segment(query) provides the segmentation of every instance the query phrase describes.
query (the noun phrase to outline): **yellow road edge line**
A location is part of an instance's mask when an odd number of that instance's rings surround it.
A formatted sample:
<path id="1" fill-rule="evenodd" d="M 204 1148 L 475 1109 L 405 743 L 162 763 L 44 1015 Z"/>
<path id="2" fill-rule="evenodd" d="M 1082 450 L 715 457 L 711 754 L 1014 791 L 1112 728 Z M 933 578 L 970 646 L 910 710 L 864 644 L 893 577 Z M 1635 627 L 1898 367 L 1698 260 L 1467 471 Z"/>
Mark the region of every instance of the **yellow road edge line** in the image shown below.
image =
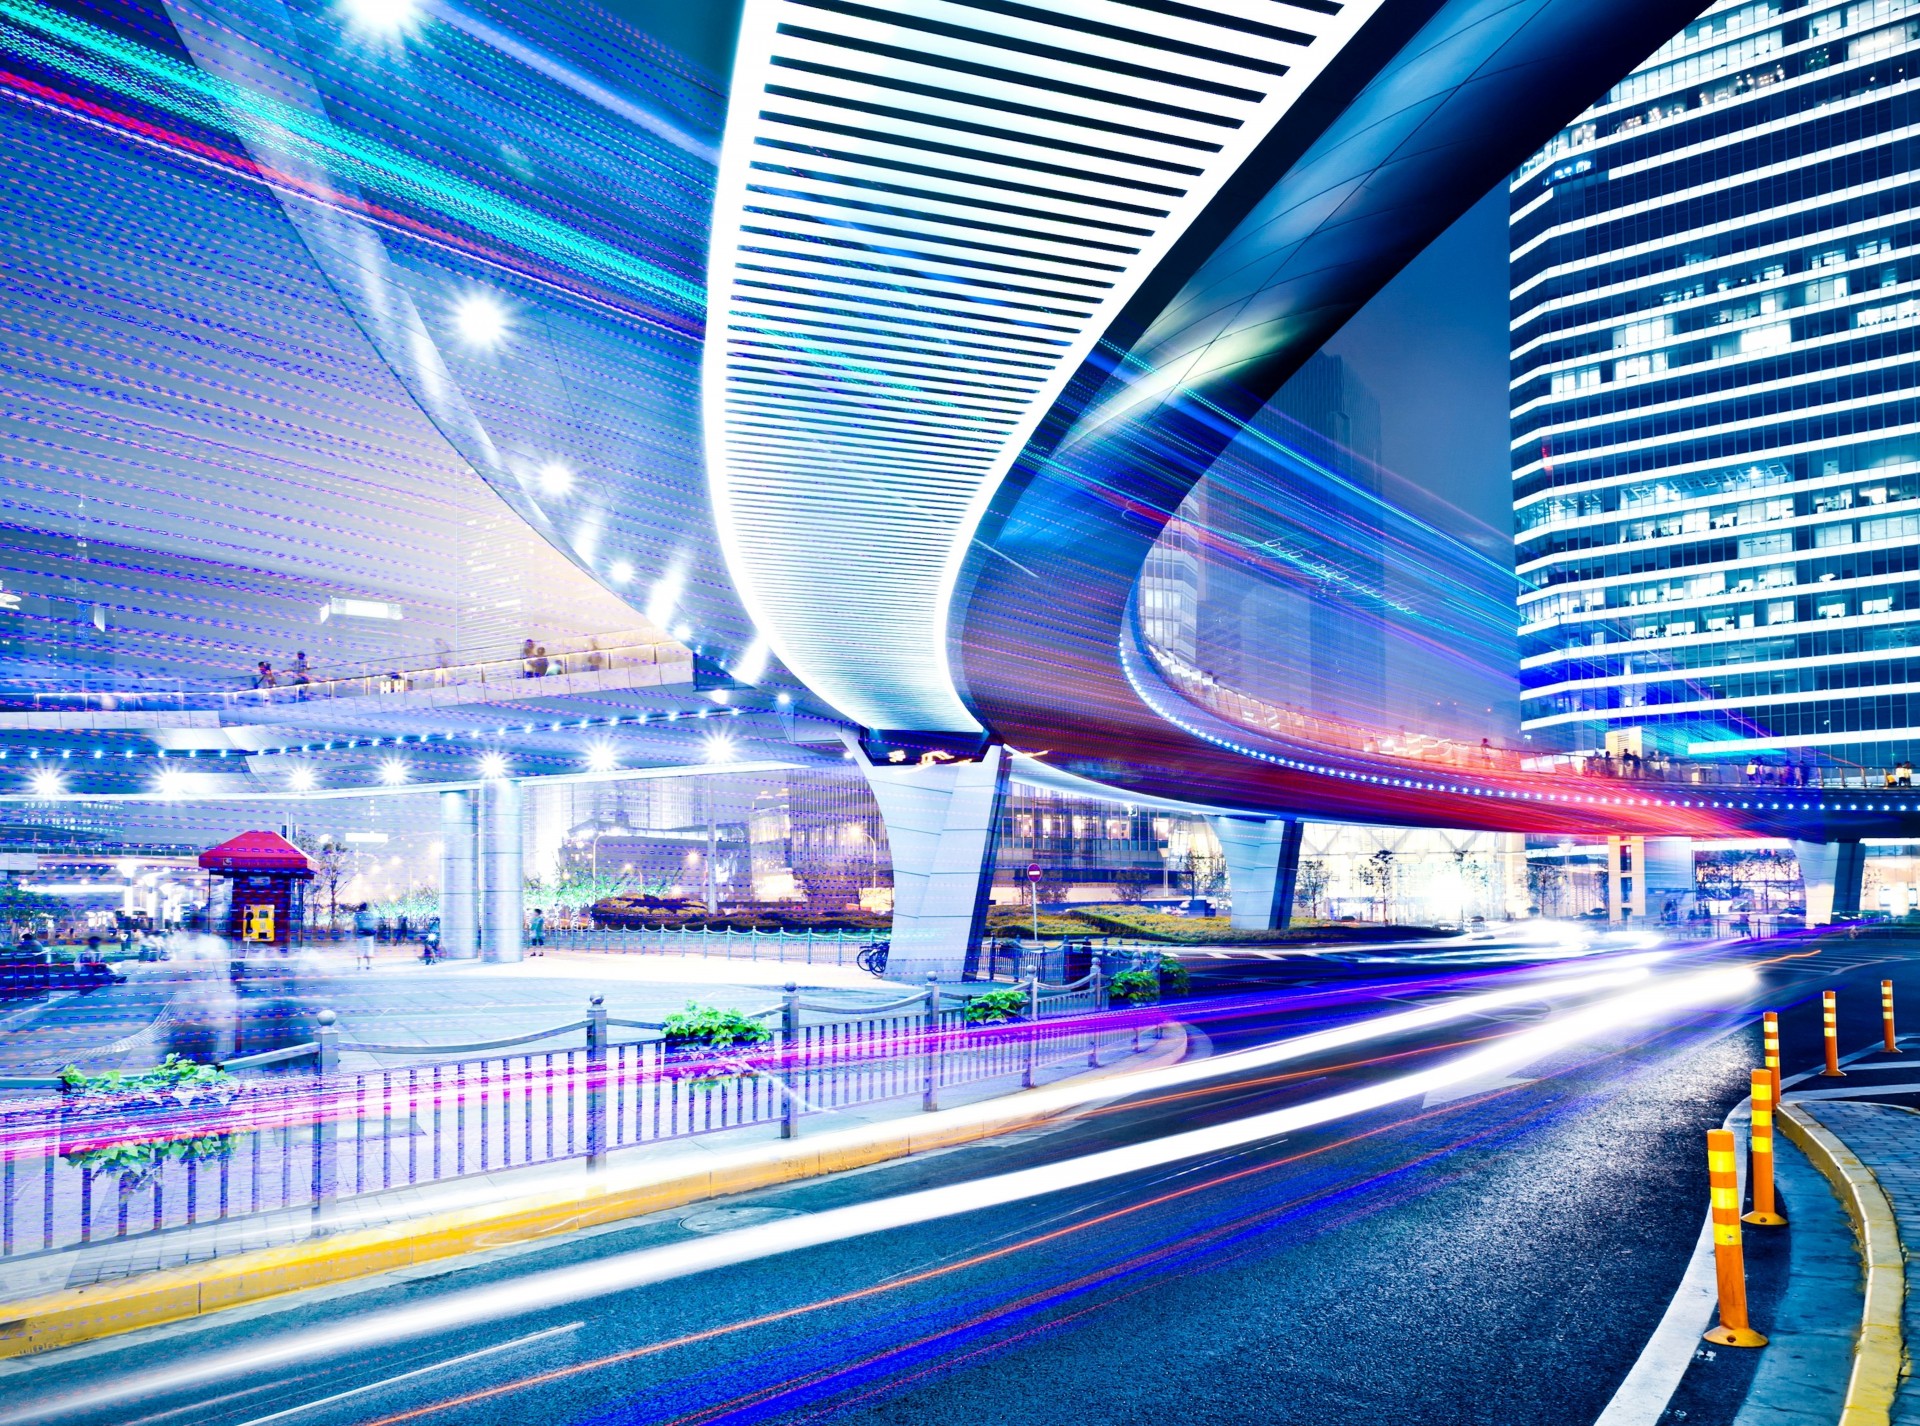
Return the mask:
<path id="1" fill-rule="evenodd" d="M 1806 1106 L 1782 1104 L 1777 1112 L 1781 1128 L 1832 1184 L 1852 1221 L 1865 1273 L 1864 1304 L 1839 1426 L 1890 1426 L 1891 1408 L 1900 1383 L 1904 1351 L 1902 1316 L 1905 1293 L 1904 1261 L 1893 1209 L 1873 1172 L 1836 1136 L 1817 1121 Z"/>
<path id="2" fill-rule="evenodd" d="M 1085 1107 L 1054 1111 L 1026 1110 L 1019 1105 L 1027 1091 L 1006 1094 L 1006 1112 L 985 1120 L 946 1125 L 909 1118 L 886 1124 L 895 1130 L 853 1143 L 791 1140 L 791 1151 L 761 1162 L 720 1164 L 644 1182 L 575 1185 L 480 1207 L 447 1211 L 274 1248 L 261 1249 L 0 1305 L 0 1359 L 34 1355 L 301 1291 L 611 1223 L 711 1199 L 762 1189 L 1020 1131 Z M 1184 1058 L 1188 1041 L 1184 1026 L 1169 1023 L 1164 1044 L 1135 1062 L 1074 1078 L 1072 1082 L 1116 1078 Z"/>

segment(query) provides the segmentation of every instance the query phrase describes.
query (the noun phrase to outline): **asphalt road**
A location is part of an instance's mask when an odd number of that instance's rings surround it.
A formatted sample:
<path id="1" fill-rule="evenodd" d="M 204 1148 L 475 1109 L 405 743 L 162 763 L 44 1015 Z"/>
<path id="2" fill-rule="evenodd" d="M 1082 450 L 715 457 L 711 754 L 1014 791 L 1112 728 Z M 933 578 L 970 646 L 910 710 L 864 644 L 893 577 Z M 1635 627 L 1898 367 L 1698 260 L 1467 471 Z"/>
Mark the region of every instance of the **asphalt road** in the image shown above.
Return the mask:
<path id="1" fill-rule="evenodd" d="M 0 1420 L 144 1423 L 658 1423 L 781 1421 L 1044 1423 L 1396 1421 L 1511 1426 L 1592 1422 L 1660 1319 L 1698 1232 L 1705 1201 L 1703 1130 L 1720 1124 L 1758 1059 L 1755 1011 L 1782 1009 L 1789 1069 L 1818 1057 L 1818 990 L 1841 989 L 1843 1047 L 1860 1048 L 1878 1033 L 1878 979 L 1902 980 L 1907 948 L 1865 940 L 1776 965 L 1719 1011 L 1685 1010 L 1658 998 L 1634 1021 L 1586 1035 L 1560 1034 L 1509 1081 L 1490 1079 L 1190 1159 L 1095 1181 L 1073 1180 L 1080 1158 L 1379 1084 L 1542 1025 L 1573 1007 L 1541 1000 L 1097 1111 L 1057 1128 L 656 1217 L 547 1245 L 426 1269 L 51 1356 L 0 1373 Z M 1315 987 L 1291 961 L 1201 963 L 1193 1014 L 1218 1053 L 1491 985 L 1487 968 L 1453 962 L 1313 967 Z M 1054 1192 L 648 1283 L 541 1299 L 555 1269 L 628 1270 L 645 1253 L 756 1226 L 777 1234 L 843 1207 L 864 1223 L 902 1196 L 1040 1165 L 1066 1165 Z M 475 1292 L 492 1285 L 505 1302 L 475 1316 Z M 1904 1015 L 1920 1016 L 1919 985 L 1900 995 Z M 418 1328 L 420 1309 L 440 1311 L 438 1326 Z"/>

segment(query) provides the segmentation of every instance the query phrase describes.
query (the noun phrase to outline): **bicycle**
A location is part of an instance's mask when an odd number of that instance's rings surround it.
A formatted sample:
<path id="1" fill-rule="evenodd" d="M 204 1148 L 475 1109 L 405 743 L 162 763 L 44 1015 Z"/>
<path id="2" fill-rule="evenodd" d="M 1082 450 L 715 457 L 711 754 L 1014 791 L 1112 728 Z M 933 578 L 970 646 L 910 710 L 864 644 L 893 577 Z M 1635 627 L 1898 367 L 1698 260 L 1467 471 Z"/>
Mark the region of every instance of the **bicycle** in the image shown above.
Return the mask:
<path id="1" fill-rule="evenodd" d="M 883 977 L 886 969 L 890 948 L 890 941 L 875 941 L 863 946 L 856 956 L 856 963 L 860 968 L 877 977 Z"/>

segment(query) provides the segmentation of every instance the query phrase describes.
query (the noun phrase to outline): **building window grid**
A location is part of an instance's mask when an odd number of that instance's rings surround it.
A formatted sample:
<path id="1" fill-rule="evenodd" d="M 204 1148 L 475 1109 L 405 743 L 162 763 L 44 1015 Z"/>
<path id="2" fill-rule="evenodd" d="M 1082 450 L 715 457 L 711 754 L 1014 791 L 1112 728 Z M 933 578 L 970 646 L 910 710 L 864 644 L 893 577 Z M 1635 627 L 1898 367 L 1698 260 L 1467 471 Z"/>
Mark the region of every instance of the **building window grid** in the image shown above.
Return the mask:
<path id="1" fill-rule="evenodd" d="M 1756 630 L 1779 631 L 1799 651 L 1810 623 L 1920 645 L 1920 626 L 1885 627 L 1920 604 L 1920 582 L 1900 579 L 1901 571 L 1829 567 L 1840 551 L 1920 545 L 1920 519 L 1905 472 L 1850 470 L 1920 417 L 1901 390 L 1920 389 L 1920 366 L 1898 350 L 1877 369 L 1835 364 L 1814 374 L 1782 359 L 1810 339 L 1862 353 L 1861 330 L 1902 331 L 1920 311 L 1902 311 L 1915 275 L 1913 225 L 1895 235 L 1801 231 L 1787 254 L 1718 262 L 1697 278 L 1647 271 L 1608 298 L 1543 315 L 1543 304 L 1560 299 L 1543 285 L 1515 321 L 1515 410 L 1535 422 L 1515 435 L 1524 474 L 1556 477 L 1517 488 L 1516 525 L 1541 592 L 1522 599 L 1525 716 L 1531 727 L 1584 713 L 1678 707 L 1738 704 L 1742 735 L 1787 736 L 1879 731 L 1907 725 L 1907 695 L 1920 661 L 1891 656 L 1844 665 L 1813 662 L 1789 669 L 1762 662 L 1737 672 L 1631 667 L 1632 654 L 1611 663 L 1623 632 L 1687 641 L 1702 635 L 1731 635 L 1757 657 L 1778 659 L 1788 651 L 1776 638 L 1754 644 Z M 1742 363 L 1739 351 L 1721 351 L 1721 379 L 1707 384 L 1674 379 L 1681 348 L 1770 326 L 1782 355 Z M 1721 472 L 1685 500 L 1632 499 L 1660 486 L 1671 467 L 1702 459 L 1705 444 L 1721 458 L 1765 450 L 1751 480 Z M 1568 288 L 1614 262 L 1628 230 L 1615 226 L 1560 284 Z M 1654 389 L 1697 408 L 1702 394 L 1718 397 L 1706 411 L 1647 411 L 1644 394 Z M 1847 332 L 1807 330 L 1810 310 L 1847 313 Z M 1837 6 L 1818 14 L 1846 14 L 1850 28 L 1889 11 L 1883 6 Z M 1597 685 L 1568 687 L 1602 646 L 1609 651 Z M 1840 442 L 1843 449 L 1780 460 L 1778 447 Z M 1710 14 L 1662 50 L 1674 54 L 1714 27 Z M 1773 386 L 1759 389 L 1726 367 L 1776 372 Z M 1828 691 L 1891 685 L 1900 690 L 1852 698 L 1826 698 Z M 1723 640 L 1706 640 L 1721 669 L 1742 657 Z M 1612 563 L 1658 553 L 1656 567 L 1611 571 Z M 1679 234 L 1663 246 L 1680 261 L 1698 239 Z M 1859 419 L 1837 420 L 1834 397 L 1854 401 Z M 1694 57 L 1732 68 L 1725 45 Z M 1647 654 L 1689 663 L 1692 650 L 1660 649 Z M 1615 95 L 1654 84 L 1645 69 Z M 1766 35 L 1746 34 L 1739 54 L 1769 43 Z M 1749 229 L 1773 215 L 1761 207 L 1741 221 Z M 1568 354 L 1571 336 L 1582 336 L 1593 350 Z M 1915 37 L 1904 30 L 1887 50 L 1908 48 Z M 1607 220 L 1604 214 L 1584 218 L 1585 236 Z M 1769 545 L 1741 547 L 1742 530 Z M 1724 429 L 1738 419 L 1753 424 L 1745 434 Z M 1776 419 L 1796 408 L 1804 419 Z"/>

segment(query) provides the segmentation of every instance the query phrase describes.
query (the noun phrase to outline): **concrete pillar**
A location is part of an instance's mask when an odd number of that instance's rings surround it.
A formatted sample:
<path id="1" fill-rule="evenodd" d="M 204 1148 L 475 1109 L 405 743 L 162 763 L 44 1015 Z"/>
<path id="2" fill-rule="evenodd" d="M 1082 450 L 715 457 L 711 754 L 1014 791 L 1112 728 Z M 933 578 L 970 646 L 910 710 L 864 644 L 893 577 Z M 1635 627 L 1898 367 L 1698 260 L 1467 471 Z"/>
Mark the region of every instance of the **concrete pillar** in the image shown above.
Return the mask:
<path id="1" fill-rule="evenodd" d="M 977 762 L 874 764 L 855 746 L 854 753 L 878 802 L 887 830 L 894 884 L 894 910 L 887 974 L 889 978 L 921 985 L 929 972 L 946 981 L 962 978 L 978 951 L 992 882 L 995 841 L 1007 787 L 1009 762 L 1005 747 L 993 746 Z"/>
<path id="2" fill-rule="evenodd" d="M 1286 929 L 1290 924 L 1295 897 L 1302 838 L 1302 824 L 1296 819 L 1274 820 L 1220 816 L 1210 819 L 1227 864 L 1233 930 Z"/>
<path id="3" fill-rule="evenodd" d="M 1792 842 L 1792 847 L 1800 867 L 1805 891 L 1806 921 L 1809 926 L 1829 924 L 1858 916 L 1861 909 L 1865 862 L 1865 847 L 1859 840 L 1829 842 Z"/>
<path id="4" fill-rule="evenodd" d="M 478 953 L 477 834 L 473 798 L 466 791 L 447 791 L 440 794 L 440 822 L 442 845 L 440 907 L 440 956 L 450 959 L 473 959 Z"/>
<path id="5" fill-rule="evenodd" d="M 479 942 L 482 959 L 492 962 L 519 962 L 524 956 L 524 878 L 522 862 L 522 806 L 520 785 L 503 777 L 484 783 L 480 796 L 479 879 L 481 909 Z"/>

